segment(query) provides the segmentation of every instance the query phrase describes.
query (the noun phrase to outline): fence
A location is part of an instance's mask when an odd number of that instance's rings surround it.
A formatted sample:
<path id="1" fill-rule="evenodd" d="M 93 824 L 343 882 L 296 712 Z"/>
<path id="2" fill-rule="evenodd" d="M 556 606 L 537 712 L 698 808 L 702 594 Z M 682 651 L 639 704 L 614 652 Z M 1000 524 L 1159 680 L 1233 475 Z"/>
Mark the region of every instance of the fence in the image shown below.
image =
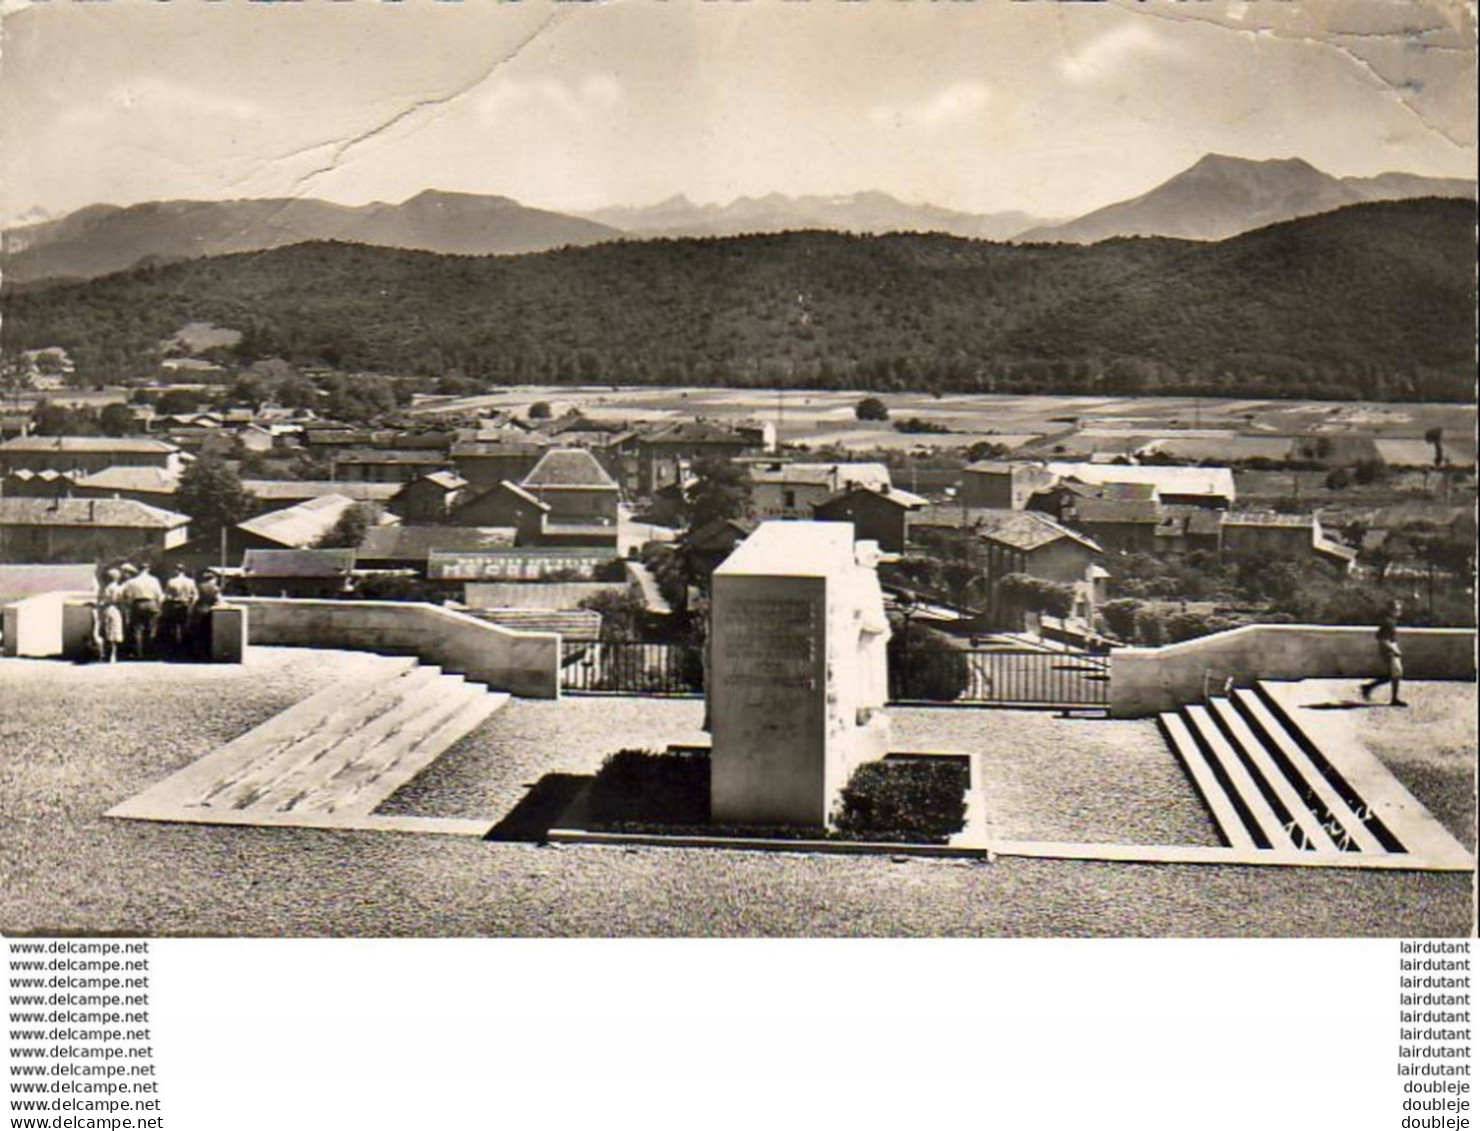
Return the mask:
<path id="1" fill-rule="evenodd" d="M 931 648 L 890 654 L 890 699 L 895 702 L 948 702 L 1033 707 L 1109 707 L 1109 655 L 1077 651 L 1065 651 Z"/>
<path id="2" fill-rule="evenodd" d="M 698 645 L 643 642 L 615 642 L 581 643 L 563 642 L 561 660 L 561 688 L 567 691 L 667 695 L 701 695 L 704 689 L 703 653 Z"/>
<path id="3" fill-rule="evenodd" d="M 1073 651 L 1010 650 L 937 648 L 890 654 L 890 699 L 903 702 L 943 702 L 1054 707 L 1107 707 L 1109 702 L 1109 656 Z M 566 643 L 562 647 L 561 686 L 564 691 L 620 694 L 701 695 L 704 689 L 702 652 L 697 645 L 641 642 Z"/>

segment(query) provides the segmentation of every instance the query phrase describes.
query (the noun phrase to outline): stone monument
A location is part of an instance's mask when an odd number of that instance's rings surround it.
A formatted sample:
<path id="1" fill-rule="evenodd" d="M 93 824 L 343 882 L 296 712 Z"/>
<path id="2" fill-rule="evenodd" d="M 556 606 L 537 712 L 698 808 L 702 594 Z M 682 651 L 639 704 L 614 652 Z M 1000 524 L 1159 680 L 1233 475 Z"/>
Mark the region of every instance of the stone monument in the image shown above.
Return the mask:
<path id="1" fill-rule="evenodd" d="M 888 625 L 876 570 L 879 554 L 875 542 L 855 543 L 852 524 L 829 522 L 769 522 L 761 524 L 713 574 L 707 691 L 711 733 L 711 818 L 721 823 L 827 824 L 838 794 L 858 764 L 885 756 L 890 732 L 886 715 Z"/>

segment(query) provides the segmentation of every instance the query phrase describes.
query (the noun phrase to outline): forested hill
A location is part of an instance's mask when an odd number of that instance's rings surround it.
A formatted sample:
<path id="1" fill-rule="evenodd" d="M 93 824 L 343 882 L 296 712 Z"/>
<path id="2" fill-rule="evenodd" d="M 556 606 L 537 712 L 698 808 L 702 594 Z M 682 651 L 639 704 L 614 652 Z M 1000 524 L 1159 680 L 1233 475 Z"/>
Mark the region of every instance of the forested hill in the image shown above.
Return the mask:
<path id="1" fill-rule="evenodd" d="M 1433 199 L 1359 205 L 1262 229 L 1217 243 L 1125 238 L 1090 246 L 993 244 L 938 235 L 855 236 L 816 232 L 730 238 L 625 242 L 515 257 L 459 257 L 326 242 L 143 268 L 84 283 L 22 290 L 4 297 L 6 350 L 65 345 L 83 372 L 105 379 L 140 375 L 157 361 L 159 343 L 188 321 L 207 321 L 244 331 L 240 359 L 274 356 L 354 370 L 469 377 L 499 383 L 701 384 L 1087 393 L 1190 392 L 1323 398 L 1473 399 L 1475 214 L 1471 201 Z"/>

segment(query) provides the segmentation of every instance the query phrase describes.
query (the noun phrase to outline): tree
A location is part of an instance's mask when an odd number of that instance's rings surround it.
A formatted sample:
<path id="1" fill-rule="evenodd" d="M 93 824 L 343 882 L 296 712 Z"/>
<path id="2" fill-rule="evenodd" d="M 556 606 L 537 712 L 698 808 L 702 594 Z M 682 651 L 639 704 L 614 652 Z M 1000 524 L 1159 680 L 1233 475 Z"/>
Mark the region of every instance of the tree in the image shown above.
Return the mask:
<path id="1" fill-rule="evenodd" d="M 136 422 L 133 413 L 127 405 L 121 402 L 110 402 L 100 410 L 98 421 L 99 427 L 104 435 L 112 437 L 126 436 L 136 431 Z"/>
<path id="2" fill-rule="evenodd" d="M 201 396 L 197 391 L 189 389 L 168 389 L 160 395 L 156 403 L 156 411 L 163 415 L 189 415 L 198 411 L 202 403 Z"/>
<path id="3" fill-rule="evenodd" d="M 316 548 L 356 548 L 363 542 L 367 533 L 377 522 L 380 516 L 380 509 L 373 503 L 357 502 L 344 510 L 330 529 L 316 543 Z"/>
<path id="4" fill-rule="evenodd" d="M 871 396 L 860 400 L 855 407 L 855 417 L 861 421 L 883 421 L 889 419 L 889 412 L 887 406 L 880 398 Z"/>
<path id="5" fill-rule="evenodd" d="M 551 418 L 553 410 L 551 404 L 547 401 L 539 401 L 530 405 L 527 415 L 529 420 L 546 420 Z"/>
<path id="6" fill-rule="evenodd" d="M 602 616 L 600 638 L 603 642 L 616 642 L 635 641 L 641 639 L 641 626 L 646 607 L 640 596 L 628 590 L 605 590 L 582 599 L 579 603 L 580 608 L 598 612 Z"/>
<path id="7" fill-rule="evenodd" d="M 1106 629 L 1115 636 L 1124 641 L 1134 640 L 1136 616 L 1138 611 L 1142 606 L 1141 602 L 1133 598 L 1120 598 L 1109 601 L 1102 605 L 1100 610 Z"/>
<path id="8" fill-rule="evenodd" d="M 96 414 L 84 407 L 75 409 L 43 399 L 37 403 L 32 412 L 33 431 L 35 435 L 52 436 L 80 436 L 95 435 L 98 431 Z"/>
<path id="9" fill-rule="evenodd" d="M 181 477 L 175 496 L 176 507 L 191 518 L 198 528 L 197 532 L 215 532 L 243 521 L 253 511 L 253 497 L 244 488 L 237 474 L 223 461 L 210 457 L 203 457 L 189 465 Z"/>
<path id="10" fill-rule="evenodd" d="M 685 490 L 685 509 L 689 531 L 694 530 L 720 519 L 733 519 L 745 516 L 750 508 L 752 486 L 748 470 L 744 466 L 722 459 L 702 459 L 693 466 L 694 481 Z"/>

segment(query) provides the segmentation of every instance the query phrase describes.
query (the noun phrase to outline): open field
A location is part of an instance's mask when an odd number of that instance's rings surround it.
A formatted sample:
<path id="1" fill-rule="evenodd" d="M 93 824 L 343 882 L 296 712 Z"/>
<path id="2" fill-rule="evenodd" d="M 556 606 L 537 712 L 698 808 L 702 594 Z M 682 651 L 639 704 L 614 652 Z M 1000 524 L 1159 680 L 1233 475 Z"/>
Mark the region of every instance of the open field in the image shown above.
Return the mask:
<path id="1" fill-rule="evenodd" d="M 336 654 L 262 648 L 245 668 L 122 664 L 114 669 L 0 659 L 7 708 L 0 729 L 0 929 L 11 934 L 121 931 L 168 935 L 355 936 L 1080 936 L 1457 936 L 1471 932 L 1470 875 L 1116 864 L 1003 859 L 994 863 L 671 849 L 553 848 L 446 837 L 253 828 L 219 828 L 104 820 L 100 813 L 333 679 Z M 547 704 L 513 703 L 391 801 L 430 808 L 435 802 L 496 815 L 547 773 L 587 772 L 608 748 L 638 740 L 654 744 L 695 734 L 698 703 L 593 699 Z M 1021 782 L 1060 780 L 1076 753 L 1095 758 L 1092 721 L 1083 748 L 1015 746 L 1015 715 L 934 709 L 952 725 L 995 740 Z M 1149 746 L 1129 744 L 1120 770 L 1129 782 L 1134 768 L 1162 782 L 1143 802 L 1195 817 L 1178 798 L 1186 787 L 1157 765 L 1164 756 Z M 961 744 L 905 714 L 897 745 Z M 1094 820 L 1092 799 L 1066 797 L 1058 819 Z M 1136 797 L 1123 793 L 1114 806 L 1129 809 Z M 1032 814 L 1020 799 L 1009 799 L 1013 811 Z"/>
<path id="2" fill-rule="evenodd" d="M 1085 444 L 1097 439 L 1104 451 L 1129 450 L 1167 436 L 1186 446 L 1201 431 L 1204 445 L 1219 446 L 1208 434 L 1224 433 L 1228 459 L 1284 452 L 1291 436 L 1315 434 L 1405 441 L 1395 452 L 1407 459 L 1429 447 L 1421 438 L 1430 427 L 1443 427 L 1450 456 L 1458 462 L 1474 461 L 1475 405 L 1381 404 L 1172 397 L 1110 397 L 891 393 L 877 394 L 890 409 L 891 422 L 857 422 L 852 409 L 867 392 L 846 391 L 683 388 L 640 388 L 527 386 L 475 397 L 427 399 L 416 411 L 525 410 L 536 401 L 549 401 L 556 413 L 573 407 L 597 419 L 626 420 L 704 417 L 719 421 L 752 419 L 778 422 L 781 440 L 813 446 L 833 441 L 857 448 L 881 446 L 959 447 L 984 439 L 1013 444 L 1078 432 Z M 904 434 L 894 431 L 892 421 L 916 417 L 952 428 L 951 435 Z"/>

